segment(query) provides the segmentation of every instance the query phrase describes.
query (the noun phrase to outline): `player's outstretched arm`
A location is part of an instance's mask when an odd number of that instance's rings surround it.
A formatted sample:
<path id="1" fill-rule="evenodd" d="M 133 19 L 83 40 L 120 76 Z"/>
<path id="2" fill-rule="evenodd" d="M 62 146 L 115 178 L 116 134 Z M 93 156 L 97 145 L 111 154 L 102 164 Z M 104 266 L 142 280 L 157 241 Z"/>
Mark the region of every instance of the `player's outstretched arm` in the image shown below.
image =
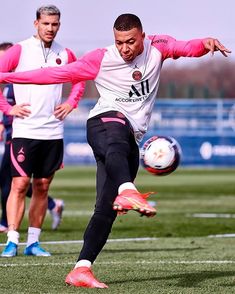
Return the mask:
<path id="1" fill-rule="evenodd" d="M 213 56 L 215 51 L 219 51 L 226 57 L 229 55 L 227 54 L 232 52 L 228 49 L 222 44 L 221 44 L 219 40 L 214 38 L 207 38 L 203 40 L 203 42 L 205 49 L 209 50 Z"/>
<path id="2" fill-rule="evenodd" d="M 74 84 L 82 81 L 91 80 L 95 79 L 100 69 L 100 65 L 106 49 L 97 49 L 90 52 L 73 62 L 65 65 L 59 66 L 42 68 L 29 71 L 19 72 L 14 72 L 6 73 L 0 72 L 0 82 L 6 83 L 29 84 L 37 84 L 41 85 L 46 84 L 57 84 L 70 82 Z"/>

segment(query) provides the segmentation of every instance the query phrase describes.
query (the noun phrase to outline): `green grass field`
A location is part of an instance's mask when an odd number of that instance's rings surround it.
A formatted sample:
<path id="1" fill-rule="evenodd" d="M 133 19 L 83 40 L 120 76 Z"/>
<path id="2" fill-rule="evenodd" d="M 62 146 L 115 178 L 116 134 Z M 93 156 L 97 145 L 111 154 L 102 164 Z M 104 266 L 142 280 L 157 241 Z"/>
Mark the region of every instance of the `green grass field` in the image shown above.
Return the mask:
<path id="1" fill-rule="evenodd" d="M 95 293 L 153 293 L 235 293 L 235 239 L 231 237 L 216 237 L 214 235 L 235 234 L 235 170 L 227 170 L 223 169 L 211 170 L 179 169 L 173 174 L 163 177 L 155 177 L 141 169 L 136 182 L 137 186 L 141 192 L 156 191 L 156 195 L 151 196 L 150 201 L 157 201 L 158 213 L 154 218 L 141 217 L 135 212 L 130 212 L 126 215 L 117 218 L 108 242 L 93 267 L 96 276 L 102 281 L 109 285 L 109 289 L 83 289 L 66 286 L 64 282 L 65 277 L 75 264 L 81 245 L 82 236 L 93 209 L 95 196 L 95 169 L 91 167 L 67 167 L 63 170 L 58 172 L 52 184 L 50 194 L 55 197 L 64 199 L 66 205 L 62 223 L 59 229 L 53 233 L 50 228 L 51 224 L 50 214 L 46 217 L 41 238 L 42 246 L 52 253 L 52 257 L 25 257 L 22 253 L 25 245 L 19 246 L 19 255 L 14 258 L 0 258 L 0 293 Z M 27 213 L 21 228 L 21 242 L 26 242 L 27 222 Z M 6 240 L 6 235 L 0 234 L 1 251 Z M 205 214 L 211 214 L 206 218 L 201 216 Z"/>

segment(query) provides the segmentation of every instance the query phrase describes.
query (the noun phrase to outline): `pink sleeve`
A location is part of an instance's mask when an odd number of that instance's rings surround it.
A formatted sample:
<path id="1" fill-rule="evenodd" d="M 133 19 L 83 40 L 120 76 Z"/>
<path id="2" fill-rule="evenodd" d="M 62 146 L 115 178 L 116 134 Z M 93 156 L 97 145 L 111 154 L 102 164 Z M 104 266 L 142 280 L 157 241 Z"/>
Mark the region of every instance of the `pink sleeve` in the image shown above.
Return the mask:
<path id="1" fill-rule="evenodd" d="M 0 72 L 6 72 L 13 71 L 16 67 L 18 64 L 21 52 L 21 46 L 18 44 L 15 45 L 6 50 L 5 54 L 0 58 Z M 3 113 L 8 114 L 9 114 L 9 112 L 12 108 L 13 107 L 9 104 L 4 96 L 0 90 L 0 109 Z"/>
<path id="2" fill-rule="evenodd" d="M 77 60 L 76 56 L 70 49 L 66 48 L 66 50 L 68 57 L 68 63 L 70 63 Z"/>
<path id="3" fill-rule="evenodd" d="M 17 44 L 13 46 L 6 50 L 5 54 L 0 58 L 0 72 L 8 72 L 12 71 L 17 67 L 19 60 L 21 52 L 21 45 Z"/>
<path id="4" fill-rule="evenodd" d="M 12 108 L 12 106 L 8 103 L 6 99 L 3 95 L 1 89 L 0 91 L 0 111 L 1 111 L 5 114 L 9 114 L 9 113 Z"/>
<path id="5" fill-rule="evenodd" d="M 99 71 L 102 60 L 107 49 L 97 49 L 89 53 L 88 53 L 75 61 L 69 64 L 61 66 L 44 68 L 34 70 L 30 71 L 13 73 L 0 73 L 0 82 L 14 83 L 25 84 L 56 84 L 69 82 L 76 83 L 80 81 L 93 80 L 95 79 Z"/>
<path id="6" fill-rule="evenodd" d="M 81 82 L 79 82 L 73 85 L 71 91 L 67 100 L 66 99 L 66 103 L 70 104 L 73 108 L 76 108 L 78 105 L 78 103 L 81 99 L 84 93 L 85 87 L 85 82 L 83 81 Z"/>
<path id="7" fill-rule="evenodd" d="M 75 108 L 77 107 L 80 100 L 83 95 L 85 88 L 85 83 L 83 80 L 82 82 L 78 82 L 74 84 L 74 82 L 71 91 L 67 100 L 66 99 L 66 103 L 70 104 L 73 108 Z M 66 48 L 66 49 L 68 56 L 68 63 L 70 63 L 76 61 L 77 59 L 75 55 L 71 50 Z"/>
<path id="8" fill-rule="evenodd" d="M 171 58 L 176 59 L 180 57 L 199 57 L 204 55 L 208 53 L 208 50 L 205 49 L 203 43 L 203 39 L 195 39 L 187 41 L 179 41 L 167 35 L 155 35 L 153 36 L 149 36 L 149 39 L 153 40 L 152 41 L 152 46 L 153 46 L 159 50 L 162 54 L 162 59 L 164 60 L 168 58 Z"/>

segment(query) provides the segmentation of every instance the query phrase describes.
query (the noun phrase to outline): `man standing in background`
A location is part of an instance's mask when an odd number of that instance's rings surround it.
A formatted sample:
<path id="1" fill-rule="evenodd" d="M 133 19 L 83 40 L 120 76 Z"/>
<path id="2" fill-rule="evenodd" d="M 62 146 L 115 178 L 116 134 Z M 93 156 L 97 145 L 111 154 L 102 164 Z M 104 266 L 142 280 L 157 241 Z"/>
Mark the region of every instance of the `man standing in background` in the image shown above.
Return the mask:
<path id="1" fill-rule="evenodd" d="M 24 214 L 25 206 L 25 196 L 33 176 L 32 184 L 33 192 L 29 209 L 29 223 L 27 245 L 24 251 L 24 255 L 47 256 L 51 254 L 39 246 L 39 238 L 47 207 L 47 198 L 49 187 L 54 175 L 55 171 L 61 168 L 63 159 L 63 119 L 76 107 L 78 102 L 84 91 L 84 83 L 78 83 L 73 86 L 70 96 L 66 102 L 62 104 L 62 84 L 46 86 L 28 85 L 14 85 L 14 91 L 16 103 L 18 107 L 16 112 L 9 104 L 1 104 L 1 108 L 4 113 L 16 115 L 13 120 L 13 129 L 11 149 L 12 173 L 12 182 L 11 189 L 7 203 L 8 237 L 6 246 L 2 253 L 1 257 L 12 257 L 17 255 L 17 249 L 19 241 L 19 229 Z M 56 42 L 54 40 L 60 27 L 60 11 L 56 6 L 52 5 L 40 7 L 36 13 L 36 19 L 34 23 L 37 32 L 36 35 L 9 48 L 0 61 L 0 71 L 4 72 L 28 70 L 33 69 L 52 66 L 59 66 L 67 64 L 76 60 L 76 58 L 72 51 L 63 47 Z"/>
<path id="2" fill-rule="evenodd" d="M 0 220 L 0 233 L 4 233 L 8 231 L 8 226 L 6 209 L 6 205 L 8 197 L 10 192 L 12 179 L 11 174 L 10 146 L 12 138 L 12 128 L 13 116 L 4 114 L 3 118 L 0 122 L 0 141 L 3 141 L 5 137 L 4 152 L 2 158 L 0 170 L 0 182 L 1 198 L 1 202 L 2 214 Z M 52 218 L 52 229 L 55 230 L 58 228 L 61 222 L 63 210 L 64 210 L 64 203 L 62 199 L 54 199 L 50 196 L 48 196 L 48 209 Z M 12 84 L 9 84 L 4 87 L 3 95 L 7 98 L 7 102 L 11 105 L 15 105 L 14 89 Z M 0 57 L 3 56 L 6 50 L 14 45 L 10 42 L 5 42 L 0 44 Z M 30 184 L 29 188 L 26 194 L 27 198 L 32 196 L 32 184 Z"/>

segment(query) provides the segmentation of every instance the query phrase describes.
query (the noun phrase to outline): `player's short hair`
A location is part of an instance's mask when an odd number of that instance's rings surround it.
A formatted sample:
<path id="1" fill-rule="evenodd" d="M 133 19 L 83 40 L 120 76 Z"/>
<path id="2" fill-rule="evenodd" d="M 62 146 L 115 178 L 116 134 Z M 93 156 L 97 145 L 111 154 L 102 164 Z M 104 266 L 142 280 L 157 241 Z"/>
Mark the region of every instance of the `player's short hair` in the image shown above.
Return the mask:
<path id="1" fill-rule="evenodd" d="M 13 43 L 9 42 L 2 42 L 4 43 L 0 43 L 0 50 L 3 51 L 4 51 L 13 46 Z"/>
<path id="2" fill-rule="evenodd" d="M 42 14 L 49 15 L 58 15 L 60 20 L 60 18 L 61 14 L 59 9 L 54 5 L 46 5 L 39 7 L 36 12 L 36 19 L 39 20 Z"/>
<path id="3" fill-rule="evenodd" d="M 142 24 L 138 16 L 134 15 L 135 14 L 125 13 L 127 14 L 122 14 L 119 16 L 117 18 L 114 23 L 113 29 L 114 28 L 119 31 L 126 31 L 130 30 L 134 28 L 136 28 L 142 32 L 143 30 Z"/>

